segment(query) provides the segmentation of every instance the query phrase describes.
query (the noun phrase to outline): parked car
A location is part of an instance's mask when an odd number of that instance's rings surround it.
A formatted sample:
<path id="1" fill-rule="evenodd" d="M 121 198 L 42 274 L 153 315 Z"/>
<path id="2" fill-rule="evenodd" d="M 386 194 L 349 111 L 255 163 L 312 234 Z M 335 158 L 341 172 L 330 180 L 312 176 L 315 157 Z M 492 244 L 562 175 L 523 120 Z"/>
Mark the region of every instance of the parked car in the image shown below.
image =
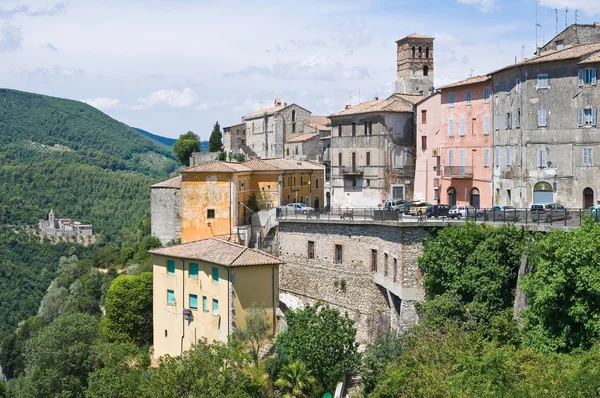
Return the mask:
<path id="1" fill-rule="evenodd" d="M 516 208 L 512 206 L 493 206 L 492 208 L 484 212 L 484 220 L 501 221 L 513 221 L 515 222 L 519 220 L 519 214 Z"/>
<path id="2" fill-rule="evenodd" d="M 591 217 L 594 221 L 599 222 L 600 220 L 600 205 L 590 206 L 584 213 L 584 217 L 585 216 Z"/>
<path id="3" fill-rule="evenodd" d="M 461 217 L 475 218 L 476 213 L 476 209 L 473 207 L 469 205 L 455 205 L 450 208 L 448 215 L 449 216 L 447 217 L 460 219 Z"/>
<path id="4" fill-rule="evenodd" d="M 556 203 L 551 203 L 549 204 L 533 204 L 531 207 L 531 220 L 535 222 L 553 222 L 563 220 L 570 218 L 567 210 L 562 204 Z"/>
<path id="5" fill-rule="evenodd" d="M 285 208 L 288 215 L 293 213 L 294 214 L 306 214 L 310 213 L 315 212 L 315 209 L 311 207 L 305 205 L 301 203 L 289 203 Z"/>
<path id="6" fill-rule="evenodd" d="M 402 212 L 404 211 L 404 204 L 406 201 L 402 199 L 395 199 L 397 200 L 390 201 L 386 201 L 385 204 L 384 208 L 387 210 Z"/>
<path id="7" fill-rule="evenodd" d="M 410 210 L 411 205 L 412 205 L 419 202 L 417 201 L 407 201 L 403 204 L 403 208 L 401 211 L 406 215 L 408 215 Z"/>
<path id="8" fill-rule="evenodd" d="M 437 205 L 431 205 L 427 207 L 426 214 L 428 218 L 435 217 L 435 218 L 442 217 L 448 217 L 450 206 L 445 204 L 439 204 Z"/>
<path id="9" fill-rule="evenodd" d="M 432 205 L 431 204 L 427 202 L 418 202 L 410 205 L 409 211 L 408 215 L 418 215 L 420 211 L 422 213 L 420 214 L 425 214 L 428 206 Z"/>

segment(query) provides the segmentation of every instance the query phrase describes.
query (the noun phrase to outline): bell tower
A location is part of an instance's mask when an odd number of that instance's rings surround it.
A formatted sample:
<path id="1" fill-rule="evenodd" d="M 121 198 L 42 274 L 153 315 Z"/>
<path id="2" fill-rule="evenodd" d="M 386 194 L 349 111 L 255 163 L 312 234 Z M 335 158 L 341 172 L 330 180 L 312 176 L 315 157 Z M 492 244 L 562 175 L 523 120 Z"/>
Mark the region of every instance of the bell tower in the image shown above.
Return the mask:
<path id="1" fill-rule="evenodd" d="M 395 92 L 399 94 L 428 95 L 434 91 L 434 68 L 433 45 L 434 38 L 416 33 L 414 33 L 397 41 L 397 76 Z"/>

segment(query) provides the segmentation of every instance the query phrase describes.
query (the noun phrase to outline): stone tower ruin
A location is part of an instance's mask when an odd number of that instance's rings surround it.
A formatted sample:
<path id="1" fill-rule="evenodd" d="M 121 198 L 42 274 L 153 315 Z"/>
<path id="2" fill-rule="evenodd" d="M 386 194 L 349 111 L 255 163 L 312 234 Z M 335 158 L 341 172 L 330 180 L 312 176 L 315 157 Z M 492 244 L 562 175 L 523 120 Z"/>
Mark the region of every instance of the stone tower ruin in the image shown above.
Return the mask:
<path id="1" fill-rule="evenodd" d="M 397 41 L 397 76 L 395 92 L 399 94 L 413 94 L 428 95 L 434 92 L 434 67 L 433 44 L 434 38 L 416 33 L 414 33 Z"/>

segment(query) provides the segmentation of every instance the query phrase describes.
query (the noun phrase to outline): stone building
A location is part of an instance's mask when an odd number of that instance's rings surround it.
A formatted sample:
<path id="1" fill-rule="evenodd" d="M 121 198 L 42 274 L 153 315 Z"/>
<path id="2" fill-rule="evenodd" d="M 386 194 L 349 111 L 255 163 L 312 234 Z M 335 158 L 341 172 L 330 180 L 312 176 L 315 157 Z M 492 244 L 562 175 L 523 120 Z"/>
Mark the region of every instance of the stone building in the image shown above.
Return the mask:
<path id="1" fill-rule="evenodd" d="M 288 140 L 303 134 L 305 123 L 309 122 L 311 112 L 295 104 L 282 103 L 280 99 L 275 99 L 273 107 L 254 112 L 243 117 L 242 120 L 245 125 L 246 131 L 246 146 L 260 158 L 284 158 L 284 143 Z"/>
<path id="2" fill-rule="evenodd" d="M 433 73 L 434 69 L 433 44 L 434 38 L 416 33 L 414 33 L 397 41 L 397 69 L 396 92 L 402 94 L 427 95 L 434 92 L 434 77 Z"/>
<path id="3" fill-rule="evenodd" d="M 68 219 L 57 219 L 53 209 L 51 209 L 48 216 L 48 220 L 42 219 L 39 220 L 39 227 L 42 232 L 57 237 L 91 237 L 93 234 L 93 229 L 91 224 L 82 224 L 79 222 Z"/>
<path id="4" fill-rule="evenodd" d="M 520 207 L 528 207 L 535 203 L 559 202 L 570 208 L 586 208 L 597 202 L 600 191 L 600 130 L 597 126 L 597 108 L 600 103 L 600 89 L 597 84 L 597 70 L 600 66 L 600 43 L 577 45 L 555 51 L 548 51 L 519 63 L 505 67 L 492 73 L 492 81 L 494 86 L 493 101 L 494 126 L 493 143 L 494 155 L 493 188 L 495 204 L 505 204 Z"/>
<path id="5" fill-rule="evenodd" d="M 218 239 L 211 238 L 180 245 L 150 250 L 153 260 L 153 312 L 154 358 L 157 359 L 165 355 L 177 356 L 181 355 L 195 344 L 202 343 L 209 344 L 216 341 L 225 342 L 235 329 L 245 327 L 245 316 L 253 304 L 264 305 L 268 321 L 271 326 L 269 332 L 274 334 L 277 330 L 278 286 L 278 268 L 281 260 L 261 252 Z"/>
<path id="6" fill-rule="evenodd" d="M 243 150 L 246 146 L 246 123 L 240 123 L 235 125 L 226 127 L 223 128 L 223 145 L 224 151 L 228 154 L 236 155 L 244 152 Z"/>
<path id="7" fill-rule="evenodd" d="M 182 177 L 180 176 L 155 184 L 151 186 L 151 233 L 159 239 L 163 245 L 173 242 L 181 238 L 181 185 Z"/>
<path id="8" fill-rule="evenodd" d="M 538 50 L 536 54 L 541 55 L 549 51 L 554 51 L 563 49 L 578 45 L 597 43 L 600 42 L 600 22 L 596 22 L 593 24 L 572 24 L 553 38 Z"/>
<path id="9" fill-rule="evenodd" d="M 424 201 L 431 203 L 440 203 L 440 194 L 441 164 L 440 160 L 441 154 L 441 132 L 440 128 L 441 124 L 441 95 L 439 91 L 421 100 L 416 107 L 416 150 L 415 183 L 413 199 Z"/>
<path id="10" fill-rule="evenodd" d="M 296 308 L 306 303 L 322 302 L 338 309 L 354 320 L 357 331 L 357 341 L 362 345 L 372 342 L 378 334 L 393 331 L 402 333 L 419 320 L 414 304 L 424 299 L 422 276 L 418 268 L 417 260 L 422 252 L 422 240 L 430 235 L 420 223 L 404 223 L 400 226 L 393 222 L 352 220 L 331 220 L 281 219 L 279 225 L 278 237 L 282 264 L 280 268 L 280 304 L 284 310 Z"/>
<path id="11" fill-rule="evenodd" d="M 491 182 L 492 170 L 491 150 L 492 146 L 491 126 L 492 120 L 491 84 L 489 76 L 477 76 L 441 87 L 441 157 L 442 177 L 440 191 L 440 201 L 449 205 L 464 204 L 471 205 L 476 208 L 490 208 L 492 204 Z"/>

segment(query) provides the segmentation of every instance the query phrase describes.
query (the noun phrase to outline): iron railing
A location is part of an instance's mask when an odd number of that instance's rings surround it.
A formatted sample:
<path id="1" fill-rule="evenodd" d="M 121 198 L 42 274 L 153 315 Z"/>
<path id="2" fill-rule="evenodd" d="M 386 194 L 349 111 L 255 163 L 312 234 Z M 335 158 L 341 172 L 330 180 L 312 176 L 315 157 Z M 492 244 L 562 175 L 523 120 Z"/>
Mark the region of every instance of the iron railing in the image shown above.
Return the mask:
<path id="1" fill-rule="evenodd" d="M 473 178 L 473 166 L 444 166 L 444 176 L 452 178 Z"/>
<path id="2" fill-rule="evenodd" d="M 341 166 L 340 170 L 340 174 L 347 176 L 354 176 L 363 175 L 364 173 L 364 167 L 362 166 Z"/>

